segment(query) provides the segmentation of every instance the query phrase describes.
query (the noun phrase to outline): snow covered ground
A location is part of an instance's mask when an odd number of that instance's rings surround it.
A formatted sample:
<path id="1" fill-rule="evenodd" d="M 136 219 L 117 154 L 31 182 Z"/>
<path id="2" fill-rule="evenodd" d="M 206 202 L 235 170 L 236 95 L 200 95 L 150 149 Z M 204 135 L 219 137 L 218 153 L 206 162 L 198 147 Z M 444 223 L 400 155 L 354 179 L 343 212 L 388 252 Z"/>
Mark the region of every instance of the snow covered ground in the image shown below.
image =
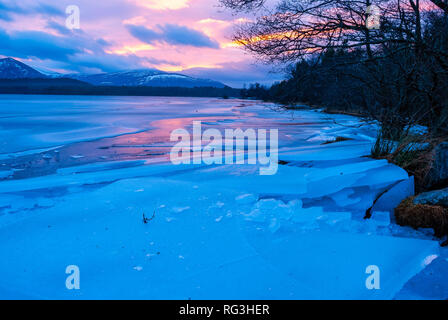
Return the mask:
<path id="1" fill-rule="evenodd" d="M 376 126 L 363 124 L 355 117 L 303 110 L 279 112 L 273 105 L 245 101 L 190 98 L 0 96 L 0 293 L 0 298 L 113 299 L 370 299 L 417 298 L 448 299 L 446 266 L 448 255 L 433 238 L 430 230 L 417 231 L 395 225 L 391 215 L 394 205 L 413 192 L 413 181 L 405 171 L 384 161 L 367 158 L 376 135 Z M 276 176 L 260 176 L 258 165 L 171 165 L 167 156 L 170 150 L 169 134 L 174 129 L 191 127 L 193 120 L 200 120 L 208 128 L 279 128 L 280 164 Z M 70 265 L 78 266 L 80 271 L 80 290 L 66 289 L 66 268 Z M 380 273 L 380 290 L 368 289 L 366 267 L 378 266 Z M 345 137 L 351 140 L 322 144 L 337 137 Z M 362 219 L 373 204 L 371 220 Z M 151 220 L 143 224 L 143 214 Z"/>

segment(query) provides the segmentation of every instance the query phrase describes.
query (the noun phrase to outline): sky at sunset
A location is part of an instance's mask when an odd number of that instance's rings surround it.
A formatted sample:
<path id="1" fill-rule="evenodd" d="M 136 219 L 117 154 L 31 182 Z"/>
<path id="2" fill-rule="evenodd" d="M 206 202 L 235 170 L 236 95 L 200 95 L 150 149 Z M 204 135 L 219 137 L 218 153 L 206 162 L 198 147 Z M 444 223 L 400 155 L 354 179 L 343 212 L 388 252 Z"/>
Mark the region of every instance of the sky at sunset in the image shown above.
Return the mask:
<path id="1" fill-rule="evenodd" d="M 197 77 L 214 79 L 235 87 L 241 87 L 246 83 L 259 82 L 267 84 L 282 78 L 281 74 L 270 73 L 271 67 L 254 63 L 254 59 L 231 41 L 234 25 L 243 22 L 250 17 L 235 15 L 219 6 L 218 0 L 111 0 L 103 1 L 81 0 L 24 0 L 18 1 L 0 0 L 0 56 L 16 58 L 40 70 L 67 73 L 79 72 L 88 73 L 108 72 L 132 69 L 153 68 L 169 72 L 177 72 Z M 80 9 L 80 29 L 71 31 L 65 25 L 67 15 L 65 11 L 68 5 L 77 5 Z"/>

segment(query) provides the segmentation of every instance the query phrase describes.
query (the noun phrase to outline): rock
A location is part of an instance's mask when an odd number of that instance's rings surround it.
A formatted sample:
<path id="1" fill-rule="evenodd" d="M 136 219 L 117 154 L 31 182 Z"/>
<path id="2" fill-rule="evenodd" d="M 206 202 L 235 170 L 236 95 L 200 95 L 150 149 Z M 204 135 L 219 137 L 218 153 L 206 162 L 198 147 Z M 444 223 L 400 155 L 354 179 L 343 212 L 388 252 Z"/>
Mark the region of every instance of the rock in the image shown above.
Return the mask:
<path id="1" fill-rule="evenodd" d="M 444 235 L 448 235 L 448 209 L 441 206 L 424 204 L 415 204 L 412 197 L 403 201 L 395 210 L 395 218 L 398 225 L 403 226 L 409 226 L 415 229 L 424 228 L 432 228 L 435 232 L 435 236 L 439 237 L 443 237 Z"/>
<path id="2" fill-rule="evenodd" d="M 435 149 L 434 161 L 430 170 L 427 177 L 427 187 L 429 188 L 435 186 L 440 186 L 443 184 L 448 182 L 448 142 L 444 142 L 439 144 Z"/>
<path id="3" fill-rule="evenodd" d="M 448 209 L 448 188 L 445 188 L 445 189 L 427 192 L 421 194 L 414 198 L 414 204 L 430 205 L 447 207 Z"/>

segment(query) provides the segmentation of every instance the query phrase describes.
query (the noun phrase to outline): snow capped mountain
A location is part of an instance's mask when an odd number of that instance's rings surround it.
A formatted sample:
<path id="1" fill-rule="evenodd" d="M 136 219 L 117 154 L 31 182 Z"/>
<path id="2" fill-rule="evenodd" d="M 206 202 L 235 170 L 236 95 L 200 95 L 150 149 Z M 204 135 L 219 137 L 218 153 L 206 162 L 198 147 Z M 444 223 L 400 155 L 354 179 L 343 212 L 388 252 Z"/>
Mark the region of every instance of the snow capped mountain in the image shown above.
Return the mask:
<path id="1" fill-rule="evenodd" d="M 44 72 L 40 72 L 12 58 L 0 59 L 0 79 L 51 78 L 68 78 L 83 81 L 96 86 L 127 86 L 131 87 L 136 86 L 167 87 L 182 87 L 186 88 L 203 87 L 224 88 L 225 84 L 212 80 L 195 78 L 181 74 L 169 73 L 154 69 L 142 69 L 109 73 L 93 74 L 63 74 Z"/>
<path id="2" fill-rule="evenodd" d="M 94 85 L 105 86 L 142 86 L 165 87 L 186 87 L 190 88 L 197 87 L 208 87 L 223 88 L 226 86 L 219 82 L 207 79 L 200 79 L 187 76 L 180 74 L 167 73 L 165 72 L 153 69 L 138 69 L 140 70 L 135 70 L 119 72 L 99 74 L 89 75 L 69 75 L 69 77 L 79 80 L 87 82 Z"/>
<path id="3" fill-rule="evenodd" d="M 32 79 L 39 78 L 46 78 L 46 76 L 32 68 L 23 63 L 11 58 L 6 58 L 4 59 L 0 59 L 0 79 L 20 79 L 29 78 L 27 79 L 34 78 Z"/>

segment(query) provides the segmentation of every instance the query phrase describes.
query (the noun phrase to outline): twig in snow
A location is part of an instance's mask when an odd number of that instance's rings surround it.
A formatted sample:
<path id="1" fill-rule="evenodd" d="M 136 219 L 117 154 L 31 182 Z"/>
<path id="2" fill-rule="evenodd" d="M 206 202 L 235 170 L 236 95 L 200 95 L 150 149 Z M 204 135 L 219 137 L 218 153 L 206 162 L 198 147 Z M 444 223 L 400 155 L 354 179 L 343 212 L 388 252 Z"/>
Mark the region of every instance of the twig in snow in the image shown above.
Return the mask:
<path id="1" fill-rule="evenodd" d="M 151 221 L 155 218 L 155 213 L 156 215 L 155 209 L 151 218 L 147 218 L 145 215 L 145 213 L 143 213 L 143 223 L 146 224 Z"/>

